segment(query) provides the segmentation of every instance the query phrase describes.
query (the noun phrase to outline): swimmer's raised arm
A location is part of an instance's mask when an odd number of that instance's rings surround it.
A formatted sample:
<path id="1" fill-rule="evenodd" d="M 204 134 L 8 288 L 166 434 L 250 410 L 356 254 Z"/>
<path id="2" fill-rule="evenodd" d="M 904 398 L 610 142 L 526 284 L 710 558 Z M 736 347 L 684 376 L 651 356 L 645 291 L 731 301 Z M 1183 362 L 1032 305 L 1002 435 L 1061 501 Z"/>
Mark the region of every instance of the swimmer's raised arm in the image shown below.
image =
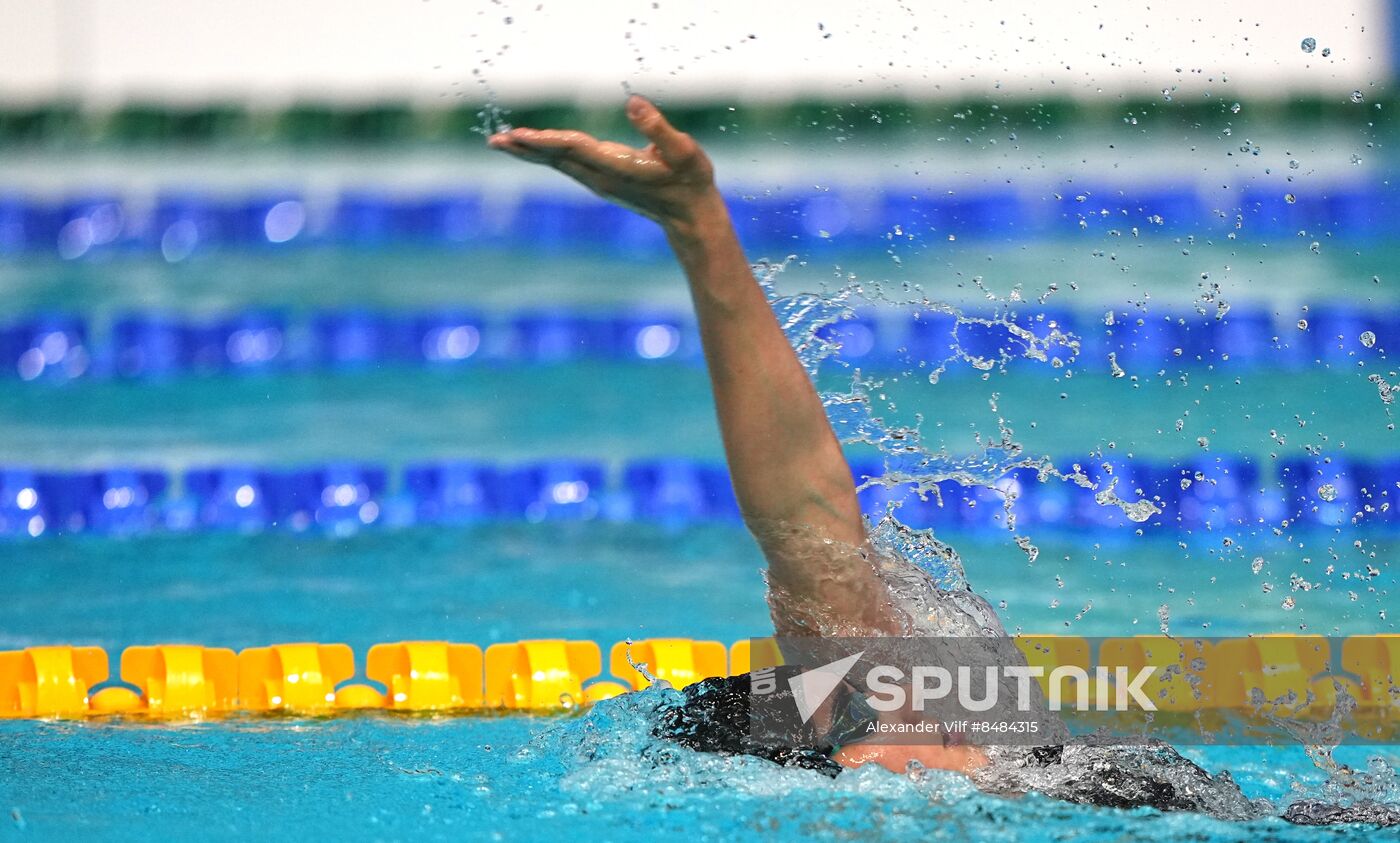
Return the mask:
<path id="1" fill-rule="evenodd" d="M 492 147 L 559 169 L 603 197 L 644 214 L 661 225 L 688 278 L 701 333 L 730 470 L 737 497 L 746 519 L 810 525 L 838 540 L 857 545 L 864 541 L 864 529 L 849 470 L 815 389 L 782 332 L 738 242 L 727 209 L 715 185 L 712 164 L 693 138 L 673 128 L 656 107 L 638 95 L 626 105 L 629 119 L 651 143 L 645 150 L 599 140 L 581 132 L 516 129 L 490 137 Z"/>
<path id="2" fill-rule="evenodd" d="M 687 277 L 700 328 L 731 477 L 743 515 L 763 545 L 776 584 L 802 598 L 816 598 L 849 617 L 869 613 L 868 591 L 852 571 L 834 571 L 831 565 L 811 564 L 810 546 L 801 555 L 767 526 L 775 523 L 811 527 L 830 538 L 850 545 L 863 546 L 866 536 L 852 477 L 816 390 L 783 333 L 745 257 L 718 189 L 710 160 L 692 137 L 673 128 L 653 104 L 635 95 L 627 103 L 628 118 L 650 143 L 644 150 L 596 139 L 582 132 L 515 129 L 491 136 L 490 146 L 562 171 L 604 198 L 636 211 L 660 223 Z"/>

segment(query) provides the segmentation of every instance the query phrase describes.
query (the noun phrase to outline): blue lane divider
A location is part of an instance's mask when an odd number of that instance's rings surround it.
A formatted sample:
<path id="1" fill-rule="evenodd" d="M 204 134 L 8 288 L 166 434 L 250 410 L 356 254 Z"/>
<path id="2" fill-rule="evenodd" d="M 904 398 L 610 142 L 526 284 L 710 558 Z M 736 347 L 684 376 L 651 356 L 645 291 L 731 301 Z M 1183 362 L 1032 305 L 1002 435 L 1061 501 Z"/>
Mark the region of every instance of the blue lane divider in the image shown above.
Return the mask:
<path id="1" fill-rule="evenodd" d="M 1105 332 L 1091 334 L 1097 347 L 1093 350 L 1105 356 L 1111 353 L 1122 368 L 1141 370 L 1148 367 L 1160 367 L 1177 358 L 1175 350 L 1183 346 L 1179 322 L 1164 314 L 1128 314 L 1118 313 Z"/>
<path id="2" fill-rule="evenodd" d="M 675 524 L 683 524 L 707 520 L 737 520 L 739 513 L 725 475 L 716 474 L 715 467 L 680 459 L 634 463 L 626 467 L 623 473 L 623 485 L 628 491 L 630 508 L 625 513 L 636 520 Z"/>
<path id="3" fill-rule="evenodd" d="M 556 309 L 490 316 L 462 309 L 402 315 L 360 309 L 320 312 L 298 321 L 273 311 L 252 310 L 210 320 L 190 320 L 161 312 L 119 315 L 105 330 L 91 330 L 80 318 L 62 314 L 42 314 L 0 324 L 0 378 L 61 382 L 85 375 L 157 380 L 185 373 L 210 374 L 312 369 L 351 370 L 389 365 L 439 367 L 484 364 L 554 364 L 589 360 L 702 363 L 703 356 L 696 325 L 689 315 L 656 312 L 580 313 Z M 1023 358 L 1031 347 L 1028 332 L 1050 364 L 1038 367 L 1049 374 L 1073 360 L 1068 340 L 1048 340 L 1055 330 L 1079 339 L 1081 364 L 1108 369 L 1108 354 L 1128 373 L 1148 376 L 1162 369 L 1201 367 L 1298 369 L 1319 363 L 1341 368 L 1381 357 L 1400 340 L 1400 313 L 1361 310 L 1349 304 L 1322 304 L 1300 311 L 1308 326 L 1299 330 L 1296 315 L 1277 319 L 1266 311 L 1237 307 L 1221 318 L 1189 314 L 1114 313 L 1112 318 L 1088 317 L 1055 308 L 1019 311 L 1009 325 L 990 314 L 966 314 L 986 321 L 957 322 L 952 315 L 936 311 L 886 315 L 867 313 L 820 329 L 819 337 L 840 347 L 835 360 L 868 368 L 930 368 L 954 357 L 956 345 L 977 361 Z"/>
<path id="4" fill-rule="evenodd" d="M 1174 496 L 1181 519 L 1187 523 L 1219 525 L 1241 525 L 1250 523 L 1251 517 L 1260 521 L 1277 522 L 1283 515 L 1277 495 L 1270 496 L 1263 491 L 1257 466 L 1239 458 L 1218 458 L 1214 460 L 1196 460 L 1185 466 L 1171 469 L 1166 473 L 1164 492 Z"/>
<path id="5" fill-rule="evenodd" d="M 176 374 L 192 362 L 194 357 L 189 348 L 188 328 L 174 318 L 157 315 L 122 316 L 113 324 L 111 341 L 113 358 L 110 365 L 118 375 L 125 377 L 140 377 L 162 378 Z"/>
<path id="6" fill-rule="evenodd" d="M 13 254 L 34 251 L 52 251 L 59 247 L 58 235 L 61 227 L 59 209 L 55 206 L 20 195 L 0 190 L 0 253 Z"/>
<path id="7" fill-rule="evenodd" d="M 466 311 L 446 311 L 412 317 L 403 349 L 407 357 L 420 359 L 429 365 L 449 365 L 471 359 L 481 351 L 486 322 L 482 316 Z"/>
<path id="8" fill-rule="evenodd" d="M 1150 482 L 1145 467 L 1120 459 L 1105 460 L 1089 460 L 1079 464 L 1080 471 L 1100 490 L 1111 488 L 1117 496 L 1126 500 L 1135 500 L 1147 493 Z M 1074 522 L 1098 528 L 1112 528 L 1124 526 L 1130 522 L 1122 510 L 1114 506 L 1101 505 L 1095 501 L 1093 493 L 1075 495 Z"/>
<path id="9" fill-rule="evenodd" d="M 560 311 L 524 314 L 513 319 L 510 328 L 513 334 L 512 357 L 530 363 L 553 363 L 566 362 L 588 357 L 606 357 L 609 337 L 607 327 L 600 320 Z"/>
<path id="10" fill-rule="evenodd" d="M 455 461 L 410 466 L 405 469 L 403 477 L 404 492 L 416 503 L 414 514 L 417 520 L 427 523 L 467 523 L 490 519 L 503 509 L 500 498 L 501 490 L 498 471 L 494 466 L 466 461 Z"/>
<path id="11" fill-rule="evenodd" d="M 352 310 L 317 315 L 312 321 L 314 361 L 328 368 L 341 369 L 369 366 L 385 361 L 400 359 L 404 356 L 403 338 L 400 334 L 401 325 L 392 324 L 383 314 L 362 310 Z"/>
<path id="12" fill-rule="evenodd" d="M 171 507 L 170 526 L 174 529 L 190 529 L 197 525 L 211 528 L 250 531 L 265 528 L 275 520 L 267 473 L 252 466 L 229 465 L 216 468 L 189 470 L 184 475 L 185 504 Z"/>
<path id="13" fill-rule="evenodd" d="M 0 471 L 0 536 L 39 536 L 52 526 L 45 520 L 45 507 L 41 507 L 40 486 L 37 473 L 31 469 L 20 467 L 2 467 Z"/>
<path id="14" fill-rule="evenodd" d="M 499 474 L 502 492 L 500 499 L 503 505 L 501 514 L 510 517 L 522 517 L 532 521 L 555 520 L 591 520 L 599 516 L 604 496 L 606 469 L 602 464 L 573 460 L 556 460 L 509 468 Z"/>
<path id="15" fill-rule="evenodd" d="M 1086 493 L 1083 489 L 1071 486 L 1063 482 L 1040 482 L 1036 470 L 1022 468 L 1014 470 L 1004 478 L 1002 489 L 1005 494 L 1014 493 L 1018 496 L 1016 510 L 1019 525 L 1026 529 L 1044 529 L 1074 523 L 1077 516 L 1076 504 L 1080 496 Z"/>
<path id="16" fill-rule="evenodd" d="M 0 352 L 3 356 L 5 374 L 30 381 L 65 381 L 88 373 L 92 359 L 88 349 L 88 338 L 86 325 L 78 318 L 61 314 L 45 314 L 22 319 L 8 325 L 0 325 Z"/>
<path id="17" fill-rule="evenodd" d="M 145 202 L 112 195 L 88 194 L 53 200 L 0 191 L 0 254 L 52 252 L 68 260 L 111 249 L 155 251 L 168 260 L 180 260 L 202 250 L 324 243 L 371 248 L 404 245 L 511 247 L 557 253 L 583 250 L 646 258 L 664 254 L 667 245 L 657 225 L 597 199 L 536 192 L 486 197 L 479 188 L 466 187 L 412 196 L 382 188 L 349 189 L 330 201 L 314 202 L 291 190 L 232 196 L 196 189 L 164 192 Z M 1016 238 L 1136 229 L 1142 234 L 1221 230 L 1239 225 L 1243 234 L 1269 238 L 1292 237 L 1300 231 L 1341 238 L 1370 239 L 1394 237 L 1393 214 L 1400 209 L 1400 192 L 1381 174 L 1371 182 L 1297 188 L 1251 185 L 1228 198 L 1187 185 L 1070 186 L 1020 190 L 993 186 L 937 191 L 914 190 L 898 185 L 839 188 L 810 193 L 735 195 L 728 197 L 736 227 L 750 249 L 786 251 L 887 248 L 890 243 L 932 243 L 962 238 Z"/>
<path id="18" fill-rule="evenodd" d="M 921 311 L 913 314 L 906 325 L 903 338 L 895 336 L 897 364 L 903 366 L 917 366 L 921 364 L 936 365 L 956 353 L 956 336 L 957 322 L 956 317 L 950 314 L 936 311 Z M 890 346 L 887 342 L 878 347 L 882 351 Z"/>
<path id="19" fill-rule="evenodd" d="M 1266 311 L 1233 309 L 1222 318 L 1218 319 L 1197 316 L 1186 320 L 1179 328 L 1187 362 L 1218 361 L 1222 364 L 1236 366 L 1273 365 L 1293 368 L 1305 362 L 1304 355 L 1297 353 L 1305 350 L 1302 344 L 1282 343 L 1279 338 L 1286 333 L 1276 328 L 1274 321 Z"/>
<path id="20" fill-rule="evenodd" d="M 345 462 L 282 469 L 234 464 L 191 469 L 180 476 L 130 466 L 91 471 L 45 471 L 21 466 L 0 468 L 0 537 L 79 533 L 122 536 L 158 531 L 311 531 L 339 535 L 418 524 L 457 524 L 500 521 L 595 521 L 654 524 L 669 528 L 708 523 L 737 523 L 741 517 L 724 465 L 670 457 L 611 466 L 598 462 L 562 459 L 507 465 L 458 460 L 416 464 L 395 473 L 380 465 Z M 1270 533 L 1275 526 L 1389 528 L 1400 524 L 1392 505 L 1400 479 L 1400 458 L 1370 462 L 1331 458 L 1282 460 L 1267 473 L 1243 458 L 1223 456 L 1177 464 L 1097 459 L 1078 462 L 1078 472 L 1098 489 L 1052 478 L 1042 483 L 1033 469 L 1014 469 L 989 489 L 942 481 L 920 494 L 910 483 L 888 486 L 874 482 L 858 494 L 864 512 L 877 518 L 896 505 L 899 519 L 911 527 L 985 531 L 1005 529 L 1007 496 L 1015 495 L 1013 510 L 1021 530 L 1074 529 L 1112 537 L 1136 530 L 1225 537 Z M 1128 502 L 1149 500 L 1161 511 L 1137 522 L 1109 502 L 1095 500 L 1113 479 L 1115 496 Z M 860 485 L 883 474 L 884 465 L 857 462 L 852 475 Z"/>
<path id="21" fill-rule="evenodd" d="M 25 533 L 41 532 L 50 528 L 63 532 L 87 530 L 115 536 L 147 532 L 158 525 L 160 504 L 169 484 L 169 478 L 160 471 L 125 468 L 114 468 L 95 472 L 41 472 L 33 475 L 33 485 L 11 490 L 14 496 L 5 503 L 17 511 L 34 513 L 22 527 Z"/>
<path id="22" fill-rule="evenodd" d="M 1329 459 L 1292 459 L 1283 461 L 1279 468 L 1286 494 L 1285 511 L 1308 523 L 1336 527 L 1349 522 L 1352 513 L 1362 504 L 1363 490 L 1361 483 L 1371 471 L 1359 471 L 1349 460 Z"/>

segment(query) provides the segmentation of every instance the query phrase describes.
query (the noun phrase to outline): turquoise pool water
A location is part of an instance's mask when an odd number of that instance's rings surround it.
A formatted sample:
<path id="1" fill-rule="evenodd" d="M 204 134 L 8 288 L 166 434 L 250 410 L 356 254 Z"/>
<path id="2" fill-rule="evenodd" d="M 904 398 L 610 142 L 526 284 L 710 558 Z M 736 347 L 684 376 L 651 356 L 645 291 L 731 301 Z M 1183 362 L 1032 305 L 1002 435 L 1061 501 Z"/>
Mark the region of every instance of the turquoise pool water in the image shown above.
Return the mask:
<path id="1" fill-rule="evenodd" d="M 1197 816 L 1107 810 L 979 795 L 958 779 L 936 775 L 918 781 L 870 770 L 831 781 L 812 774 L 652 747 L 645 737 L 653 695 L 603 706 L 587 717 L 267 719 L 184 725 L 0 722 L 0 836 L 22 839 L 303 836 L 366 839 L 726 838 L 736 835 L 1025 840 L 1238 840 L 1381 839 L 1367 829 L 1304 830 L 1271 819 L 1240 826 Z M 490 523 L 471 527 L 422 527 L 354 535 L 190 533 L 113 539 L 87 534 L 0 543 L 0 648 L 80 642 L 109 648 L 174 639 L 236 648 L 289 640 L 343 641 L 356 647 L 416 637 L 488 643 L 549 635 L 602 641 L 670 634 L 731 641 L 769 630 L 757 549 L 739 527 L 714 524 L 669 531 L 647 525 Z M 421 459 L 585 457 L 615 463 L 652 456 L 720 457 L 704 373 L 696 368 L 586 362 L 437 372 L 388 368 L 248 377 L 184 377 L 149 384 L 87 378 L 61 385 L 0 380 L 0 462 L 62 468 L 136 464 L 176 469 L 230 461 L 279 464 L 355 458 L 399 466 Z M 1212 538 L 1115 532 L 1031 532 L 1041 551 L 1033 565 L 1005 533 L 947 531 L 975 586 L 1016 630 L 1109 636 L 1169 630 L 1214 635 L 1307 631 L 1325 634 L 1392 632 L 1394 532 L 1312 528 L 1277 535 L 1260 528 L 1225 553 Z M 1396 452 L 1388 411 L 1362 369 L 1319 364 L 1300 370 L 1141 372 L 1138 381 L 1113 377 L 1106 360 L 1084 360 L 1072 376 L 1020 359 L 1003 372 L 955 371 L 934 386 L 921 376 L 887 380 L 879 395 L 888 422 L 924 421 L 925 439 L 967 453 L 1007 422 L 1026 451 L 1064 462 L 1100 452 L 1171 461 L 1225 453 L 1265 462 L 1312 447 L 1380 460 Z M 348 305 L 406 309 L 468 305 L 500 312 L 524 303 L 684 308 L 686 292 L 669 264 L 514 253 L 406 252 L 311 248 L 274 253 L 200 255 L 176 264 L 124 253 L 68 263 L 34 256 L 0 262 L 0 286 L 13 313 L 62 308 L 98 319 L 134 307 L 204 314 L 257 305 L 303 312 Z M 777 280 L 782 291 L 841 287 L 854 275 L 907 298 L 925 294 L 968 306 L 986 301 L 974 278 L 1004 296 L 1023 284 L 1022 313 L 1053 283 L 1052 302 L 1090 318 L 1136 303 L 1183 308 L 1201 300 L 1205 274 L 1237 305 L 1265 306 L 1287 323 L 1318 299 L 1347 299 L 1393 311 L 1400 252 L 1387 248 L 1156 237 L 1125 245 L 1098 236 L 1054 242 L 940 243 L 796 263 Z M 1188 749 L 1208 770 L 1231 769 L 1249 795 L 1280 801 L 1319 793 L 1327 776 L 1297 747 Z M 1372 759 L 1397 764 L 1394 748 L 1341 748 L 1336 758 L 1361 770 Z M 1382 796 L 1395 800 L 1394 775 L 1381 771 Z M 850 376 L 835 369 L 822 384 L 839 390 Z M 118 171 L 88 165 L 84 178 Z"/>
<path id="2" fill-rule="evenodd" d="M 789 837 L 855 834 L 881 839 L 986 837 L 1015 840 L 1118 840 L 1150 834 L 1169 839 L 1238 840 L 1382 839 L 1372 830 L 1309 830 L 1270 820 L 1241 825 L 1195 816 L 1083 808 L 1036 797 L 1008 800 L 981 795 L 954 776 L 931 775 L 921 782 L 871 770 L 835 780 L 750 759 L 721 759 L 654 745 L 646 736 L 654 691 L 635 704 L 607 703 L 586 717 L 234 719 L 190 725 L 0 721 L 0 836 L 61 841 L 78 835 L 115 840 L 197 836 L 207 839 L 296 834 L 354 839 L 545 840 L 579 832 L 610 841 L 759 834 Z M 81 536 L 8 546 L 3 648 L 66 640 L 118 648 L 138 641 L 185 640 L 239 647 L 285 640 L 346 641 L 359 652 L 379 641 L 428 636 L 485 643 L 531 636 L 568 636 L 609 642 L 631 636 L 682 634 L 730 641 L 768 628 L 757 551 L 737 528 L 706 527 L 677 532 L 602 524 L 518 525 L 458 529 L 422 528 L 336 540 L 310 535 L 177 535 L 118 540 Z M 1300 609 L 1284 614 L 1273 599 L 1255 599 L 1249 572 L 1166 575 L 1183 553 L 1170 541 L 1123 542 L 1118 551 L 1090 550 L 1083 538 L 1044 542 L 1043 561 L 1031 568 L 1010 543 L 952 534 L 981 593 L 1007 601 L 1007 625 L 1092 635 L 1156 631 L 1156 605 L 1171 604 L 1173 629 L 1222 635 L 1294 630 L 1299 622 L 1350 633 L 1377 629 L 1374 612 L 1357 612 L 1337 589 L 1300 595 Z M 1284 802 L 1321 792 L 1326 778 L 1299 747 L 1189 747 L 1185 753 L 1212 770 L 1230 768 L 1249 795 Z M 1362 770 L 1373 757 L 1400 763 L 1391 748 L 1342 748 L 1336 759 Z M 1092 557 L 1107 552 L 1129 563 L 1104 578 Z M 1087 599 L 1095 609 L 1072 622 Z"/>
<path id="3" fill-rule="evenodd" d="M 604 840 L 767 838 L 964 839 L 1118 841 L 1150 834 L 1159 839 L 1288 841 L 1385 839 L 1385 833 L 1357 827 L 1308 830 L 1274 820 L 1225 824 L 1198 815 L 1108 811 L 1071 805 L 1033 796 L 1011 801 L 979 794 L 953 773 L 918 780 L 870 769 L 836 779 L 731 758 L 640 756 L 639 716 L 615 711 L 596 713 L 594 721 L 540 721 L 519 718 L 435 721 L 353 718 L 324 722 L 279 721 L 163 727 L 45 724 L 32 726 L 0 725 L 5 745 L 5 835 L 14 839 L 65 840 L 77 835 L 117 840 L 144 840 L 156 836 L 226 839 L 295 835 L 351 839 L 548 840 L 581 834 Z M 1300 750 L 1187 752 L 1209 767 L 1229 766 L 1250 795 L 1285 797 L 1293 787 L 1316 789 L 1321 780 Z M 601 749 L 589 726 L 613 731 Z M 1359 763 L 1361 755 L 1342 751 L 1339 758 Z M 1278 775 L 1281 768 L 1300 770 L 1298 778 Z"/>
<path id="4" fill-rule="evenodd" d="M 1307 830 L 1273 820 L 1227 824 L 1197 815 L 1096 810 L 1031 796 L 1009 800 L 981 795 L 954 774 L 929 775 L 922 781 L 870 769 L 831 780 L 811 772 L 782 769 L 750 759 L 643 754 L 638 725 L 644 718 L 613 706 L 588 720 L 493 719 L 428 721 L 356 717 L 331 721 L 269 721 L 166 727 L 52 724 L 2 724 L 6 838 L 29 840 L 186 838 L 215 839 L 301 835 L 349 839 L 550 840 L 580 834 L 603 840 L 775 838 L 964 839 L 1117 841 L 1151 835 L 1159 839 L 1292 841 L 1385 839 L 1385 833 L 1357 827 Z M 1286 797 L 1291 789 L 1316 790 L 1321 779 L 1300 750 L 1225 749 L 1188 753 L 1208 767 L 1229 766 L 1250 795 Z M 1361 764 L 1361 754 L 1342 751 L 1338 758 Z M 1298 776 L 1280 776 L 1279 769 L 1299 770 Z M 601 747 L 595 729 L 609 730 Z"/>

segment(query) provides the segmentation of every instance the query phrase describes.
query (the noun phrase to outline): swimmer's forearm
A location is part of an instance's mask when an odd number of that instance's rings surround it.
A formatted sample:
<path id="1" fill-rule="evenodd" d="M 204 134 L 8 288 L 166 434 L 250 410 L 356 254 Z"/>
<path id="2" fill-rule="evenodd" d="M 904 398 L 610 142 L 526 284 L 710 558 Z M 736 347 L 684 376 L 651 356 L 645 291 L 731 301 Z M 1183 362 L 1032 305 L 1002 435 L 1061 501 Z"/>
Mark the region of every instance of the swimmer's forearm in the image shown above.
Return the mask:
<path id="1" fill-rule="evenodd" d="M 783 333 L 739 243 L 725 205 L 718 191 L 711 191 L 662 224 L 688 279 L 702 338 L 729 467 L 741 510 L 748 520 L 777 521 L 817 527 L 833 539 L 859 546 L 866 537 L 849 469 L 814 386 Z"/>
<path id="2" fill-rule="evenodd" d="M 690 281 L 736 496 L 748 522 L 779 521 L 816 528 L 831 538 L 859 546 L 865 537 L 851 475 L 815 389 L 782 332 L 740 246 L 722 198 L 715 186 L 712 164 L 692 137 L 675 129 L 649 101 L 634 94 L 627 102 L 627 117 L 650 144 L 643 149 L 595 139 L 579 131 L 515 128 L 493 135 L 487 142 L 494 148 L 523 159 L 552 166 L 604 197 L 661 223 Z M 766 546 L 771 560 L 782 556 Z"/>

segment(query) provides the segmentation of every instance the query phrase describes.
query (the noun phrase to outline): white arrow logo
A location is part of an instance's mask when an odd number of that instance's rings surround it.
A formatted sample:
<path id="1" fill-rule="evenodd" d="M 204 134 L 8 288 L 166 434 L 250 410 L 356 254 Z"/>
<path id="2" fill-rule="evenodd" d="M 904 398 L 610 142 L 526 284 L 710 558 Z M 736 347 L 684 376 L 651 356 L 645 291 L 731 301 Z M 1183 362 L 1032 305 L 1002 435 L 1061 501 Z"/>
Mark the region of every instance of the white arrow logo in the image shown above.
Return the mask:
<path id="1" fill-rule="evenodd" d="M 834 662 L 806 671 L 790 678 L 788 682 L 803 723 L 808 722 L 818 709 L 822 706 L 844 679 L 850 670 L 863 655 L 863 651 Z"/>

